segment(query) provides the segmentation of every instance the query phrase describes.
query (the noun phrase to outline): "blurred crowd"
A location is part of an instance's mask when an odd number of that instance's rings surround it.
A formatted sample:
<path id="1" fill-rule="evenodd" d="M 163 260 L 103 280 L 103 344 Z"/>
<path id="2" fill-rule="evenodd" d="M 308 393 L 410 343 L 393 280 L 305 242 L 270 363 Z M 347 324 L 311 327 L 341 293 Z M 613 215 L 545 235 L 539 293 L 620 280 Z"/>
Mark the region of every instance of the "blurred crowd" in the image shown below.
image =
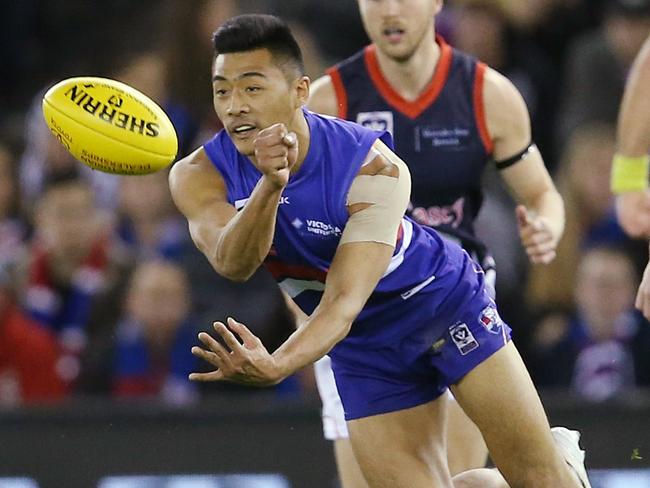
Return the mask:
<path id="1" fill-rule="evenodd" d="M 0 87 L 0 406 L 59 401 L 90 394 L 121 399 L 156 398 L 174 404 L 186 404 L 235 386 L 190 384 L 186 374 L 206 368 L 189 353 L 198 332 L 231 315 L 249 325 L 271 351 L 291 333 L 293 325 L 274 281 L 262 270 L 247 284 L 233 284 L 219 277 L 191 242 L 186 223 L 172 205 L 165 171 L 143 177 L 122 177 L 95 172 L 73 160 L 46 128 L 40 109 L 42 94 L 56 81 L 78 75 L 110 76 L 140 89 L 163 106 L 174 123 L 180 139 L 179 158 L 204 142 L 221 127 L 212 109 L 210 77 L 211 34 L 226 18 L 241 12 L 273 12 L 288 19 L 303 49 L 308 73 L 314 80 L 330 65 L 360 49 L 367 42 L 354 0 L 139 0 L 26 0 L 2 3 L 0 55 L 4 66 Z M 636 386 L 650 386 L 650 327 L 632 307 L 648 244 L 630 239 L 618 225 L 609 184 L 609 166 L 615 150 L 616 117 L 629 66 L 650 31 L 650 0 L 447 0 L 436 29 L 454 46 L 478 57 L 511 79 L 524 96 L 532 116 L 533 133 L 566 204 L 567 226 L 554 263 L 531 268 L 519 243 L 512 201 L 489 170 L 486 175 L 486 199 L 477 230 L 495 254 L 497 265 L 497 300 L 538 386 L 567 388 L 576 395 L 596 402 L 624 396 Z M 306 371 L 276 386 L 277 395 L 313 394 L 312 373 Z"/>

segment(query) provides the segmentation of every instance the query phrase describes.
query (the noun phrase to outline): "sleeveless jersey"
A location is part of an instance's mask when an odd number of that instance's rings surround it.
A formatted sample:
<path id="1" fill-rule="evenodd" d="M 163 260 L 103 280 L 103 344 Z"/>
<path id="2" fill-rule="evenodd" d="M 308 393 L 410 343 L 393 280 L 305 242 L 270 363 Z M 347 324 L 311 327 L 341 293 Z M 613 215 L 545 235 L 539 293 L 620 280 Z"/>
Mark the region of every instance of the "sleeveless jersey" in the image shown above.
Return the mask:
<path id="1" fill-rule="evenodd" d="M 346 199 L 349 188 L 373 144 L 379 138 L 391 147 L 390 134 L 377 132 L 343 120 L 318 115 L 305 110 L 304 114 L 310 129 L 310 145 L 303 164 L 290 179 L 282 194 L 278 210 L 272 247 L 265 264 L 282 289 L 290 295 L 306 314 L 310 315 L 318 304 L 324 290 L 326 277 L 348 218 Z M 399 324 L 385 328 L 383 334 L 380 324 L 396 314 L 407 315 L 408 299 L 434 281 L 438 273 L 447 273 L 452 261 L 464 260 L 460 248 L 448 243 L 429 228 L 423 227 L 404 216 L 396 238 L 396 247 L 389 266 L 355 322 L 346 341 L 354 341 L 356 336 L 363 336 L 363 344 L 386 342 L 399 325 L 404 333 L 404 328 Z M 225 181 L 228 201 L 238 210 L 242 209 L 262 175 L 248 158 L 239 153 L 226 132 L 222 130 L 204 146 L 204 150 Z M 437 299 L 443 302 L 446 293 L 439 293 Z M 373 329 L 372 338 L 364 332 Z"/>
<path id="2" fill-rule="evenodd" d="M 482 203 L 481 179 L 486 163 L 491 159 L 492 143 L 485 124 L 482 95 L 483 79 L 486 66 L 467 55 L 450 47 L 440 36 L 436 40 L 440 47 L 440 58 L 432 80 L 422 94 L 413 102 L 406 101 L 391 87 L 382 74 L 377 59 L 376 48 L 373 44 L 328 70 L 336 92 L 339 108 L 338 116 L 377 130 L 386 130 L 392 134 L 395 142 L 395 151 L 409 166 L 413 182 L 409 215 L 418 223 L 432 227 L 454 237 L 484 264 L 486 248 L 475 236 L 473 225 Z"/>

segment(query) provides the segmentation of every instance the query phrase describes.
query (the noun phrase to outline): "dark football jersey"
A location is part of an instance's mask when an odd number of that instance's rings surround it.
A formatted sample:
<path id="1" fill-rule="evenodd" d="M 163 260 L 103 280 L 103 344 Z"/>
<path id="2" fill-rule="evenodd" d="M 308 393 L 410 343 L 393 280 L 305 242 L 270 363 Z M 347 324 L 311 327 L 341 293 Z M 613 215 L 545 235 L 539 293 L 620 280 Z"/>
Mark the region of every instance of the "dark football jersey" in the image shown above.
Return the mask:
<path id="1" fill-rule="evenodd" d="M 412 177 L 412 191 L 409 215 L 418 223 L 432 227 L 455 238 L 487 267 L 493 266 L 484 246 L 475 235 L 473 225 L 482 203 L 481 179 L 486 163 L 491 160 L 492 142 L 488 134 L 484 115 L 482 89 L 486 66 L 468 55 L 454 49 L 438 36 L 436 40 L 440 47 L 440 58 L 432 80 L 416 101 L 406 101 L 394 90 L 382 75 L 377 59 L 375 46 L 371 45 L 351 57 L 328 70 L 335 89 L 339 105 L 338 116 L 377 130 L 387 130 L 393 135 L 396 153 L 409 165 Z"/>

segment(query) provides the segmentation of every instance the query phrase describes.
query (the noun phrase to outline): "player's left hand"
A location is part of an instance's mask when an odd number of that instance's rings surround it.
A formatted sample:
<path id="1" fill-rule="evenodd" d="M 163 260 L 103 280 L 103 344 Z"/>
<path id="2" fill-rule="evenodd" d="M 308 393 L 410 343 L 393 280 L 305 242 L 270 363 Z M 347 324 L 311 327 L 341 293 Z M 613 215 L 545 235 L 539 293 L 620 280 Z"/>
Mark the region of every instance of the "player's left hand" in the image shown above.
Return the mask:
<path id="1" fill-rule="evenodd" d="M 227 347 L 225 347 L 207 333 L 201 332 L 198 337 L 207 349 L 196 346 L 192 348 L 192 354 L 206 361 L 217 368 L 215 371 L 204 373 L 191 373 L 189 379 L 195 381 L 229 381 L 254 386 L 269 386 L 279 383 L 283 378 L 279 372 L 274 359 L 264 346 L 259 338 L 252 333 L 244 324 L 237 322 L 231 318 L 227 319 L 228 326 L 221 322 L 215 322 L 213 326 L 216 332 L 220 335 Z"/>
<path id="2" fill-rule="evenodd" d="M 549 264 L 556 256 L 557 238 L 554 234 L 546 218 L 541 216 L 535 215 L 528 211 L 524 205 L 518 205 L 515 209 L 521 242 L 525 249 L 531 263 L 536 264 Z"/>

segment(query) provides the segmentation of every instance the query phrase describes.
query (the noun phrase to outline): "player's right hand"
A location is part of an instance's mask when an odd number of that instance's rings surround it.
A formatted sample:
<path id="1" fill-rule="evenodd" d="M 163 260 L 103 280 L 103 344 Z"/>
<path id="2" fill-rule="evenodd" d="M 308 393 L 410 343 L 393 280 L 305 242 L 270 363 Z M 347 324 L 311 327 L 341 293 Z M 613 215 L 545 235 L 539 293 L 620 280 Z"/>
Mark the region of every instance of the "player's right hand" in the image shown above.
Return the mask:
<path id="1" fill-rule="evenodd" d="M 288 131 L 284 124 L 278 123 L 260 131 L 254 141 L 256 165 L 260 172 L 273 184 L 278 188 L 284 188 L 288 183 L 291 169 L 296 162 L 298 154 L 298 142 L 296 134 Z"/>
<path id="2" fill-rule="evenodd" d="M 521 242 L 527 253 L 529 260 L 532 264 L 549 264 L 556 256 L 556 249 L 559 238 L 552 232 L 551 227 L 547 219 L 528 211 L 524 205 L 518 205 L 515 210 L 520 237 Z"/>

